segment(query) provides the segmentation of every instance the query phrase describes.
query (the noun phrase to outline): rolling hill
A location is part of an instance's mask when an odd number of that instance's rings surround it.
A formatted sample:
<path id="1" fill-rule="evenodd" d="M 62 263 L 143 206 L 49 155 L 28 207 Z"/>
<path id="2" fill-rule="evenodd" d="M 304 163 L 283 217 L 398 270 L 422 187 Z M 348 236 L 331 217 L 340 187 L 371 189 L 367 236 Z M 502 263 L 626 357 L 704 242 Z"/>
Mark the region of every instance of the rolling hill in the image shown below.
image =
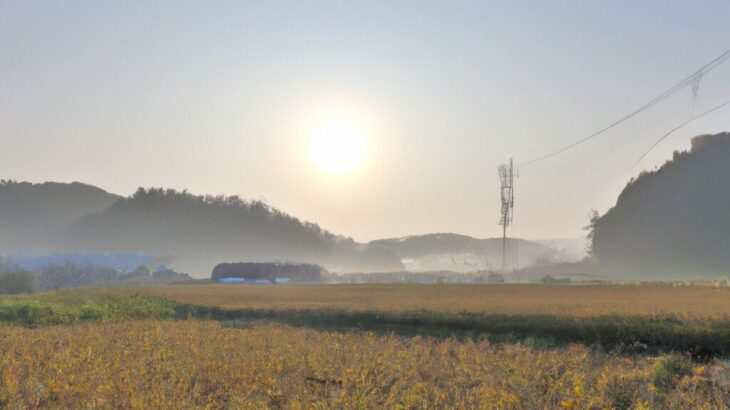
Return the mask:
<path id="1" fill-rule="evenodd" d="M 42 184 L 3 182 L 0 186 L 0 254 L 94 253 L 145 254 L 167 262 L 174 269 L 201 277 L 208 276 L 215 265 L 222 262 L 290 262 L 319 264 L 334 272 L 432 271 L 436 270 L 469 271 L 500 268 L 502 243 L 500 238 L 480 239 L 454 234 L 432 234 L 359 243 L 348 237 L 333 234 L 313 223 L 302 221 L 260 201 L 247 201 L 235 196 L 198 196 L 185 192 L 155 188 L 139 190 L 129 197 L 121 197 L 92 186 L 79 183 L 68 184 L 48 182 Z M 508 243 L 507 269 L 522 266 L 555 260 L 560 255 L 550 247 L 524 240 L 510 239 Z"/>
<path id="2" fill-rule="evenodd" d="M 64 183 L 48 182 L 38 184 L 2 180 L 0 184 L 0 253 L 39 253 L 57 251 L 62 243 L 67 240 L 67 232 L 82 216 L 105 210 L 121 198 L 96 187 L 76 182 L 68 184 Z"/>
<path id="3" fill-rule="evenodd" d="M 667 277 L 690 278 L 726 275 L 730 273 L 730 168 L 730 132 L 713 135 L 702 135 L 692 139 L 691 151 L 675 152 L 673 158 L 655 171 L 645 172 L 629 182 L 619 196 L 616 205 L 595 221 L 593 233 L 593 253 L 603 267 L 620 275 L 649 278 Z"/>
<path id="4" fill-rule="evenodd" d="M 134 195 L 124 198 L 92 186 L 75 182 L 70 184 L 50 182 L 39 184 L 25 182 L 3 181 L 0 185 L 0 255 L 63 253 L 145 253 L 161 257 L 177 270 L 207 277 L 215 264 L 222 262 L 253 261 L 257 262 L 286 261 L 317 263 L 336 271 L 402 270 L 403 266 L 397 256 L 385 249 L 356 242 L 350 238 L 335 235 L 312 223 L 302 221 L 259 201 L 246 201 L 236 197 L 214 196 L 195 196 L 186 192 L 157 189 L 139 189 Z"/>
<path id="5" fill-rule="evenodd" d="M 215 265 L 221 262 L 264 262 L 279 261 L 317 263 L 335 271 L 343 271 L 403 268 L 398 257 L 387 251 L 354 242 L 351 238 L 334 235 L 315 224 L 301 221 L 260 201 L 246 201 L 236 197 L 214 196 L 195 196 L 189 193 L 158 189 L 139 189 L 133 196 L 119 200 L 103 212 L 85 215 L 72 228 L 70 235 L 78 248 L 91 251 L 144 252 L 168 256 L 175 268 L 200 275 L 208 274 Z"/>
<path id="6" fill-rule="evenodd" d="M 468 236 L 450 233 L 435 233 L 431 234 L 376 240 L 368 244 L 390 250 L 400 257 L 407 269 L 413 271 L 428 271 L 449 270 L 459 272 L 501 268 L 502 260 L 502 238 L 479 239 Z M 509 238 L 507 244 L 506 268 L 511 269 L 517 267 L 550 262 L 560 257 L 556 249 L 537 243 L 521 239 Z"/>

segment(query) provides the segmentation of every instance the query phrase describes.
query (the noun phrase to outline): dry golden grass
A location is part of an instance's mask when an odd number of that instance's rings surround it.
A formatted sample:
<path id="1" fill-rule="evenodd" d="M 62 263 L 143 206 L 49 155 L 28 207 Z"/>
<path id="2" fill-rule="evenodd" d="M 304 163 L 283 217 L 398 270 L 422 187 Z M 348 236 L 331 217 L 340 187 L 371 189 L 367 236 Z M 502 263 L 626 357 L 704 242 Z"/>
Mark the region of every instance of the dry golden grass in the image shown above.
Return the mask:
<path id="1" fill-rule="evenodd" d="M 141 321 L 109 324 L 87 324 L 38 328 L 0 327 L 0 408 L 251 408 L 485 408 L 523 409 L 528 408 L 726 408 L 730 394 L 715 382 L 719 365 L 696 366 L 675 357 L 645 358 L 624 358 L 591 351 L 577 344 L 561 350 L 538 350 L 518 345 L 493 346 L 486 342 L 408 338 L 347 333 L 329 333 L 269 325 L 240 330 L 221 327 L 214 322 L 180 321 L 175 322 Z"/>
<path id="2" fill-rule="evenodd" d="M 277 309 L 324 309 L 396 311 L 421 310 L 444 312 L 479 312 L 495 314 L 543 314 L 585 317 L 609 315 L 632 316 L 656 316 L 671 315 L 693 319 L 724 318 L 730 314 L 730 289 L 696 286 L 646 285 L 608 285 L 554 286 L 532 285 L 380 285 L 183 285 L 143 288 L 126 288 L 64 291 L 43 295 L 48 301 L 71 302 L 81 299 L 102 299 L 110 296 L 133 293 L 151 296 L 159 296 L 181 303 L 234 308 Z"/>

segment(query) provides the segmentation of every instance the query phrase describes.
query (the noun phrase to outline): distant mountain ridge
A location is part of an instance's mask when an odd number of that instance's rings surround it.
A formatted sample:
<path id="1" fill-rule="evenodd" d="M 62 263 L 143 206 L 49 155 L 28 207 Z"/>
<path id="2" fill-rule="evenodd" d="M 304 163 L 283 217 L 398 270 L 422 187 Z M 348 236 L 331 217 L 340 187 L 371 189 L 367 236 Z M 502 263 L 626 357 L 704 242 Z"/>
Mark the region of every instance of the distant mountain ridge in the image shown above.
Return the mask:
<path id="1" fill-rule="evenodd" d="M 665 277 L 672 276 L 688 278 L 704 276 L 730 275 L 730 132 L 713 135 L 702 135 L 692 139 L 691 151 L 675 152 L 673 158 L 655 171 L 641 173 L 636 179 L 632 179 L 620 194 L 615 206 L 594 221 L 592 246 L 594 255 L 604 268 L 621 275 L 649 277 Z"/>
<path id="2" fill-rule="evenodd" d="M 111 249 L 123 252 L 150 252 L 159 255 L 170 255 L 174 267 L 201 274 L 208 274 L 215 265 L 222 262 L 300 262 L 320 264 L 334 271 L 366 271 L 374 269 L 398 269 L 403 267 L 397 256 L 384 250 L 357 243 L 350 238 L 335 235 L 312 223 L 301 221 L 260 201 L 246 201 L 234 196 L 195 196 L 186 192 L 170 190 L 140 188 L 133 196 L 119 200 L 103 212 L 84 216 L 72 229 L 71 236 L 76 244 L 85 250 L 102 251 Z"/>
<path id="3" fill-rule="evenodd" d="M 471 271 L 501 267 L 501 239 L 478 239 L 458 234 L 433 234 L 358 243 L 351 238 L 334 234 L 313 223 L 302 221 L 260 201 L 247 201 L 235 196 L 198 196 L 185 192 L 155 188 L 139 190 L 129 197 L 122 197 L 93 186 L 75 182 L 69 184 L 49 182 L 40 184 L 21 182 L 1 181 L 0 186 L 0 254 L 99 253 L 141 254 L 152 255 L 177 270 L 202 277 L 209 276 L 213 266 L 223 262 L 290 262 L 319 264 L 333 272 L 432 271 L 436 270 Z M 551 248 L 524 240 L 510 239 L 508 243 L 508 269 L 516 266 L 518 257 L 522 266 L 554 258 L 555 253 Z"/>
<path id="4" fill-rule="evenodd" d="M 318 263 L 334 271 L 402 270 L 403 266 L 398 257 L 385 249 L 357 243 L 350 238 L 335 235 L 312 223 L 301 221 L 260 201 L 246 201 L 234 196 L 196 196 L 186 192 L 158 189 L 140 189 L 130 197 L 122 197 L 87 184 L 46 182 L 40 184 L 2 180 L 0 184 L 0 254 L 46 254 L 58 252 L 101 252 L 153 254 L 166 260 L 178 270 L 208 277 L 214 265 L 222 262 L 253 261 L 257 262 L 288 261 Z"/>
<path id="5" fill-rule="evenodd" d="M 415 271 L 434 271 L 439 270 L 468 271 L 498 269 L 502 268 L 502 238 L 494 238 L 480 239 L 469 236 L 450 233 L 434 233 L 428 234 L 376 240 L 369 243 L 389 250 L 399 256 L 408 270 Z M 508 238 L 506 249 L 506 269 L 512 269 L 537 263 L 549 263 L 559 258 L 560 254 L 554 249 L 536 242 L 513 238 Z"/>
<path id="6" fill-rule="evenodd" d="M 122 197 L 93 186 L 76 182 L 70 183 L 45 182 L 39 184 L 2 180 L 0 184 L 0 253 L 57 251 L 60 243 L 67 239 L 66 235 L 69 229 L 83 216 L 91 213 L 100 212 L 108 208 Z"/>

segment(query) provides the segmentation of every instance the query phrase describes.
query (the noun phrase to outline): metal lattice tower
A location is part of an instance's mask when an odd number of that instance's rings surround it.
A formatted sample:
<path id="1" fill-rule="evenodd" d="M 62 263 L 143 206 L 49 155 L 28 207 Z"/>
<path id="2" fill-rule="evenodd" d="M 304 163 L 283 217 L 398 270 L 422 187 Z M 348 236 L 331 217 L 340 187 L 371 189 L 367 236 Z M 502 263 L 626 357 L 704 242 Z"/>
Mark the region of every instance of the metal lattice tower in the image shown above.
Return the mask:
<path id="1" fill-rule="evenodd" d="M 499 224 L 503 229 L 502 254 L 502 269 L 506 270 L 506 257 L 507 227 L 513 222 L 514 208 L 514 181 L 515 175 L 512 158 L 510 158 L 508 163 L 500 164 L 497 168 L 500 179 L 501 187 L 500 186 L 501 206 L 501 216 Z"/>

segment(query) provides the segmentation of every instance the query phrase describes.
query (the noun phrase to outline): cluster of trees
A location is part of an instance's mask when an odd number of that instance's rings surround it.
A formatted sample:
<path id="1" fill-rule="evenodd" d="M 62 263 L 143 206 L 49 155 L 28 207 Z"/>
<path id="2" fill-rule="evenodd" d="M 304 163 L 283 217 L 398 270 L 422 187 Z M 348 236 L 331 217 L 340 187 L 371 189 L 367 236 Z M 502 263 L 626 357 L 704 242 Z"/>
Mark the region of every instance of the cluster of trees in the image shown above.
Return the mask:
<path id="1" fill-rule="evenodd" d="M 126 253 L 58 253 L 23 255 L 10 255 L 6 257 L 12 266 L 31 271 L 36 271 L 46 267 L 52 264 L 61 265 L 67 262 L 78 265 L 88 265 L 100 267 L 105 267 L 126 272 L 131 272 L 140 265 L 151 266 L 162 266 L 169 263 L 169 259 L 162 257 L 157 257 L 152 255 L 139 253 L 132 254 Z"/>
<path id="2" fill-rule="evenodd" d="M 7 270 L 0 270 L 0 294 L 12 294 L 50 291 L 65 288 L 88 286 L 118 284 L 146 284 L 171 282 L 189 280 L 190 276 L 166 268 L 154 271 L 150 270 L 147 266 L 141 265 L 131 272 L 126 272 L 116 269 L 105 267 L 94 266 L 90 264 L 77 264 L 67 261 L 61 264 L 50 264 L 35 271 L 26 271 L 6 263 Z"/>
<path id="3" fill-rule="evenodd" d="M 32 274 L 28 272 L 18 271 L 9 271 L 7 272 L 0 272 L 0 295 L 5 294 L 11 294 L 32 293 L 34 290 L 34 279 Z"/>

